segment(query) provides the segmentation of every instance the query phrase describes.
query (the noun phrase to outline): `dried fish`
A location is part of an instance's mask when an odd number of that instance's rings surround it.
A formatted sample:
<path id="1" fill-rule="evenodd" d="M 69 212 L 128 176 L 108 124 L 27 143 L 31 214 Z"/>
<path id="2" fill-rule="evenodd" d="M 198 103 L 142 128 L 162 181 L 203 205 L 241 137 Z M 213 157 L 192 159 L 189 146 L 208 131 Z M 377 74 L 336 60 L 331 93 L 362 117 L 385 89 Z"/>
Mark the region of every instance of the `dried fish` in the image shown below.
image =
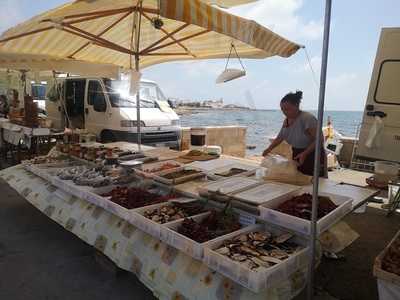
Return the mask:
<path id="1" fill-rule="evenodd" d="M 233 260 L 238 261 L 243 261 L 247 259 L 247 256 L 246 255 L 236 254 L 232 254 L 234 255 L 230 256 Z"/>
<path id="2" fill-rule="evenodd" d="M 275 238 L 275 242 L 278 244 L 279 244 L 283 243 L 287 241 L 293 237 L 293 234 L 289 233 L 284 233 L 286 234 L 283 234 Z"/>
<path id="3" fill-rule="evenodd" d="M 256 251 L 255 251 L 250 248 L 245 246 L 241 246 L 240 248 L 240 252 L 241 251 L 248 254 L 255 256 L 259 256 L 260 254 Z"/>
<path id="4" fill-rule="evenodd" d="M 225 247 L 224 247 L 217 249 L 216 252 L 223 255 L 228 255 L 230 252 L 229 248 Z"/>
<path id="5" fill-rule="evenodd" d="M 288 241 L 294 236 L 289 233 L 285 233 L 278 236 L 272 236 L 272 234 L 268 232 L 249 232 L 251 233 L 239 235 L 229 240 L 225 241 L 221 247 L 215 250 L 217 252 L 222 255 L 226 256 L 231 259 L 239 262 L 244 266 L 252 270 L 256 271 L 260 268 L 268 268 L 281 262 L 297 251 L 299 251 L 302 247 L 292 242 Z"/>
<path id="6" fill-rule="evenodd" d="M 269 256 L 260 256 L 260 260 L 274 264 L 279 264 L 282 260 L 279 259 L 275 257 Z"/>

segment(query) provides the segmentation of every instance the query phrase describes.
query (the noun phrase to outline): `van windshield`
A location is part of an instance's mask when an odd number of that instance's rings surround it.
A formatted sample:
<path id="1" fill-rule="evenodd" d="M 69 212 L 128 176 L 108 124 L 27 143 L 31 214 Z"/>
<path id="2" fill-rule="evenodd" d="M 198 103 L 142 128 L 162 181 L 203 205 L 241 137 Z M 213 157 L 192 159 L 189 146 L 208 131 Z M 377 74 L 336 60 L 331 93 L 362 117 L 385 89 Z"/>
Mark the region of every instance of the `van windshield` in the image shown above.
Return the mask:
<path id="1" fill-rule="evenodd" d="M 127 108 L 131 108 L 136 107 L 136 95 L 129 95 L 129 81 L 116 81 L 108 79 L 104 79 L 105 86 L 112 106 L 114 107 Z M 160 95 L 158 87 L 156 84 L 144 82 L 141 82 L 140 85 L 140 107 L 145 108 L 153 108 L 157 107 L 156 101 L 160 99 L 159 95 Z"/>

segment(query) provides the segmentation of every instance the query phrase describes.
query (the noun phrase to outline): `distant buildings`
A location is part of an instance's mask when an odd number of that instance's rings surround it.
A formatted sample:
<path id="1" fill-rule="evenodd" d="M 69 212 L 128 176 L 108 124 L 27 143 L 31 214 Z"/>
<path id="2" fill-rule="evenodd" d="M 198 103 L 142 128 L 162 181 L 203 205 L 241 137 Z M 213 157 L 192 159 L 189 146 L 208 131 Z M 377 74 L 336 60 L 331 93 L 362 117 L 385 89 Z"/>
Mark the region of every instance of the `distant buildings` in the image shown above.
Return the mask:
<path id="1" fill-rule="evenodd" d="M 185 100 L 170 98 L 169 100 L 174 103 L 176 107 L 184 107 L 199 108 L 220 109 L 250 109 L 247 107 L 241 106 L 233 104 L 230 104 L 224 105 L 223 97 L 218 100 Z"/>

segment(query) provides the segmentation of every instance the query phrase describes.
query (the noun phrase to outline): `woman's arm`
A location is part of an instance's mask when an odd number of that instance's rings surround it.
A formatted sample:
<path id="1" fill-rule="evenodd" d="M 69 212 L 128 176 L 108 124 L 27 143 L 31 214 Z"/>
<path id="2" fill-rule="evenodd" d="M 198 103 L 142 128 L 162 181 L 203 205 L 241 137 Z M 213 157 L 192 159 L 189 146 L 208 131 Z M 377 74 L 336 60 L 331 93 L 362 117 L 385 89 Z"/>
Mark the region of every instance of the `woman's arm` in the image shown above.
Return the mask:
<path id="1" fill-rule="evenodd" d="M 279 137 L 279 136 L 275 138 L 267 149 L 265 149 L 262 155 L 265 156 L 269 154 L 272 150 L 280 144 L 281 144 L 283 140 L 283 138 Z"/>

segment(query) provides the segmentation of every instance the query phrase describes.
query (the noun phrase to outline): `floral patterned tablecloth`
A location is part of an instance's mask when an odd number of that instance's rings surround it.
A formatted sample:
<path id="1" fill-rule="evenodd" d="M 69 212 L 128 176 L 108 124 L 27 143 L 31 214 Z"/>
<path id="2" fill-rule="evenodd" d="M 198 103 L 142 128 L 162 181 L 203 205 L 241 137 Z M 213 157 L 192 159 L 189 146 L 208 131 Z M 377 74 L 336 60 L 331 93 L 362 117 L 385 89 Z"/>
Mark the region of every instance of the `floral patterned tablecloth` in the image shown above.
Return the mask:
<path id="1" fill-rule="evenodd" d="M 235 300 L 248 299 L 291 299 L 304 288 L 308 269 L 299 270 L 277 286 L 256 294 L 209 268 L 200 261 L 194 259 L 138 229 L 124 220 L 95 205 L 66 193 L 39 177 L 25 170 L 23 166 L 19 165 L 0 171 L 0 177 L 28 201 L 47 216 L 107 256 L 120 268 L 132 272 L 160 299 L 230 299 Z"/>

